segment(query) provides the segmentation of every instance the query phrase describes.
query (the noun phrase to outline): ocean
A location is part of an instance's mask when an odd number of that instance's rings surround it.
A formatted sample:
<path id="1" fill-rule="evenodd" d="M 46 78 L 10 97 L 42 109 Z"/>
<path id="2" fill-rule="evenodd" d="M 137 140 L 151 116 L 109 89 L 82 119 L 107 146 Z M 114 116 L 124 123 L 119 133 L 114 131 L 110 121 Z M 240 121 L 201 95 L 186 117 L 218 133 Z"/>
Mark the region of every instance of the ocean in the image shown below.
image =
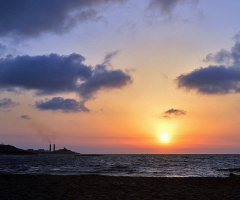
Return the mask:
<path id="1" fill-rule="evenodd" d="M 228 177 L 231 171 L 235 174 L 239 174 L 240 162 L 240 154 L 226 154 L 222 155 L 218 154 L 214 155 L 204 154 L 205 155 L 187 154 L 183 154 L 165 155 L 161 154 L 145 155 L 147 154 L 139 155 L 125 155 L 127 154 L 119 155 L 81 155 L 77 156 L 71 155 L 38 155 L 0 155 L 0 173 L 23 174 L 40 174 L 63 175 L 78 175 L 93 174 L 113 176 L 128 176 L 151 177 Z"/>

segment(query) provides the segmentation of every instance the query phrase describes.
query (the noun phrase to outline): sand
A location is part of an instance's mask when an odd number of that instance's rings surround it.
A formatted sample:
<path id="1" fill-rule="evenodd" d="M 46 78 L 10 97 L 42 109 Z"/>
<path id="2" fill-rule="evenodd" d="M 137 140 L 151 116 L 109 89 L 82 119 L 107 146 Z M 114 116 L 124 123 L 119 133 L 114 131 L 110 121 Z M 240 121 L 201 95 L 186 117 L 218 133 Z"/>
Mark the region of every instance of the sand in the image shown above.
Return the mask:
<path id="1" fill-rule="evenodd" d="M 151 200 L 158 199 L 172 199 L 176 200 L 181 199 L 202 199 L 206 200 L 213 199 L 219 200 L 220 199 L 228 200 L 233 199 L 240 199 L 240 178 L 236 177 L 222 178 L 170 178 L 126 177 L 117 177 L 93 175 L 71 176 L 43 175 L 22 175 L 0 174 L 0 199 L 6 200 L 29 199 L 57 199 L 61 200 L 66 199 L 78 199 L 95 200 L 102 199 L 106 200 L 111 199 L 115 200 L 124 199 L 124 200 L 131 199 L 135 200 L 142 199 L 147 199 Z"/>

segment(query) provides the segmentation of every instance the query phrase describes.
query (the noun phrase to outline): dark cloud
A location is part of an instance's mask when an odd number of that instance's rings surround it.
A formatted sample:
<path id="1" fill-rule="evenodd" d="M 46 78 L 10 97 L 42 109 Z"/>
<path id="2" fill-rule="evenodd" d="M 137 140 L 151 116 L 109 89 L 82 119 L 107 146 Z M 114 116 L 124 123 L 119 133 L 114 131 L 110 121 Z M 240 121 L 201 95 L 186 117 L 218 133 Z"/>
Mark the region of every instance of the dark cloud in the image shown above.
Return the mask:
<path id="1" fill-rule="evenodd" d="M 164 116 L 165 118 L 169 118 L 173 116 L 187 115 L 186 114 L 187 112 L 183 110 L 179 109 L 172 109 L 174 108 L 170 109 L 164 112 Z"/>
<path id="2" fill-rule="evenodd" d="M 33 37 L 45 32 L 50 32 L 61 33 L 66 31 L 75 26 L 79 21 L 94 20 L 98 19 L 97 12 L 97 7 L 109 3 L 122 2 L 125 0 L 56 0 L 13 0 L 0 0 L 0 36 L 13 35 L 28 37 Z"/>
<path id="3" fill-rule="evenodd" d="M 40 109 L 41 110 L 51 110 L 55 111 L 59 110 L 65 112 L 89 112 L 90 110 L 84 106 L 84 102 L 77 102 L 76 100 L 72 99 L 65 99 L 61 97 L 55 97 L 51 99 L 45 99 L 45 101 L 42 100 L 35 103 L 36 108 Z"/>
<path id="4" fill-rule="evenodd" d="M 109 89 L 120 88 L 131 82 L 131 77 L 123 72 L 122 70 L 107 70 L 105 65 L 98 65 L 93 72 L 92 75 L 81 84 L 78 90 L 80 95 L 81 96 L 86 99 L 88 99 L 92 97 L 98 90 L 105 89 Z"/>
<path id="5" fill-rule="evenodd" d="M 27 115 L 22 115 L 21 118 L 25 120 L 30 120 L 31 118 Z"/>
<path id="6" fill-rule="evenodd" d="M 95 67 L 88 66 L 83 63 L 84 57 L 78 54 L 73 54 L 66 56 L 62 56 L 55 54 L 49 54 L 51 55 L 35 56 L 28 56 L 8 57 L 4 59 L 0 59 L 0 88 L 5 89 L 9 91 L 19 89 L 19 88 L 27 90 L 35 90 L 37 95 L 44 95 L 68 92 L 75 92 L 86 100 L 93 97 L 96 92 L 102 89 L 109 89 L 120 88 L 130 83 L 132 78 L 121 70 L 110 70 L 104 65 L 98 65 Z"/>
<path id="7" fill-rule="evenodd" d="M 4 99 L 0 99 L 0 109 L 7 109 L 14 106 L 18 105 L 18 104 L 14 102 L 9 98 L 2 98 Z"/>
<path id="8" fill-rule="evenodd" d="M 210 65 L 205 68 L 200 68 L 193 71 L 189 73 L 178 76 L 176 80 L 179 88 L 184 88 L 188 90 L 195 90 L 199 93 L 204 94 L 217 94 L 240 93 L 240 42 L 237 37 L 235 37 L 236 41 L 234 45 L 230 51 L 223 49 L 216 53 L 212 53 L 207 55 L 205 61 L 219 63 L 225 63 L 225 65 Z"/>
<path id="9" fill-rule="evenodd" d="M 164 14 L 171 15 L 173 11 L 179 4 L 183 3 L 187 3 L 194 4 L 198 3 L 198 0 L 150 0 L 149 3 L 149 8 L 153 9 L 157 9 L 161 11 L 160 12 Z"/>
<path id="10" fill-rule="evenodd" d="M 106 4 L 121 3 L 129 1 L 130 0 L 56 0 L 9 0 L 0 0 L 0 36 L 27 37 L 34 37 L 38 36 L 43 33 L 63 33 L 78 25 L 80 22 L 89 21 L 96 21 L 100 19 L 99 13 L 101 6 L 105 6 Z M 198 2 L 198 0 L 149 0 L 149 8 L 158 10 L 164 14 L 170 15 L 176 6 L 182 3 L 192 4 Z"/>
<path id="11" fill-rule="evenodd" d="M 50 94 L 58 92 L 69 91 L 73 91 L 76 87 L 76 83 L 78 79 L 84 80 L 90 76 L 92 72 L 92 68 L 87 66 L 83 64 L 84 58 L 80 55 L 76 54 L 72 54 L 68 56 L 60 56 L 56 54 L 49 54 L 51 55 L 35 56 L 27 56 L 9 57 L 5 59 L 0 59 L 0 88 L 5 88 L 9 89 L 13 88 L 18 87 L 26 89 L 33 89 L 38 90 L 38 93 L 46 94 Z"/>
<path id="12" fill-rule="evenodd" d="M 200 93 L 205 94 L 226 94 L 234 92 L 236 93 L 240 92 L 240 69 L 235 68 L 231 67 L 221 66 L 210 66 L 206 68 L 201 68 L 197 69 L 190 73 L 189 74 L 181 75 L 177 78 L 178 86 L 180 88 L 185 88 L 189 90 L 193 89 Z"/>

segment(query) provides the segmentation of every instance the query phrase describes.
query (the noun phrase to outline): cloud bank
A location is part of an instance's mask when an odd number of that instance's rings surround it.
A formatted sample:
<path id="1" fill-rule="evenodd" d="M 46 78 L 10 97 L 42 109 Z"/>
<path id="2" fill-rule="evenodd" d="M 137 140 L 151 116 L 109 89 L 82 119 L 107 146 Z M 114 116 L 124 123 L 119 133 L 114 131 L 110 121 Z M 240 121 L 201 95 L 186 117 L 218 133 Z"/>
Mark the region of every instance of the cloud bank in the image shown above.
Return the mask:
<path id="1" fill-rule="evenodd" d="M 59 93 L 74 92 L 86 101 L 93 97 L 99 90 L 121 88 L 132 82 L 131 76 L 121 70 L 110 70 L 104 65 L 98 65 L 95 67 L 84 65 L 84 57 L 78 54 L 73 54 L 65 56 L 61 56 L 57 54 L 49 54 L 51 55 L 33 56 L 28 56 L 8 57 L 4 59 L 0 59 L 0 89 L 5 89 L 9 91 L 19 89 L 17 88 L 28 90 L 35 90 L 37 95 L 50 95 Z"/>
<path id="2" fill-rule="evenodd" d="M 0 36 L 15 35 L 25 37 L 34 37 L 39 35 L 42 33 L 47 32 L 62 33 L 67 31 L 73 27 L 77 25 L 78 22 L 82 21 L 93 20 L 97 20 L 98 16 L 97 11 L 97 7 L 109 3 L 116 3 L 125 1 L 123 0 L 57 0 L 20 0 L 6 0 L 8 1 L 0 0 Z"/>
<path id="3" fill-rule="evenodd" d="M 35 103 L 36 108 L 40 109 L 41 110 L 51 110 L 55 111 L 59 110 L 65 112 L 89 112 L 90 110 L 84 106 L 84 102 L 77 102 L 76 100 L 72 99 L 65 99 L 61 97 L 55 97 L 49 100 L 47 99 L 45 99 L 45 101 L 42 100 Z"/>
<path id="4" fill-rule="evenodd" d="M 240 93 L 240 42 L 238 39 L 235 44 L 230 51 L 223 49 L 216 53 L 212 53 L 207 55 L 205 61 L 210 62 L 214 62 L 220 65 L 209 65 L 208 67 L 196 69 L 188 74 L 183 74 L 178 76 L 176 80 L 179 88 L 183 88 L 189 90 L 194 90 L 202 94 L 219 94 Z"/>
<path id="5" fill-rule="evenodd" d="M 164 112 L 164 116 L 165 118 L 169 118 L 173 116 L 187 115 L 186 114 L 187 112 L 183 110 L 179 109 L 172 109 L 174 108 L 170 109 Z"/>

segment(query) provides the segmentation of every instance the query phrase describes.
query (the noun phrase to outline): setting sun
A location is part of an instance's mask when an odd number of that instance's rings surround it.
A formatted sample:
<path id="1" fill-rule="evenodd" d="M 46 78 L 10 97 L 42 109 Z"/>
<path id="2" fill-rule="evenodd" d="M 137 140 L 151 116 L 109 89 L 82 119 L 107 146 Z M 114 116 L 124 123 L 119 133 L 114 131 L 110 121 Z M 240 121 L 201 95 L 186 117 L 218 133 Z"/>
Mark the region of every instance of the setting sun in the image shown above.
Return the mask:
<path id="1" fill-rule="evenodd" d="M 163 142 L 167 142 L 169 139 L 169 137 L 167 133 L 162 133 L 161 136 L 161 141 Z"/>

